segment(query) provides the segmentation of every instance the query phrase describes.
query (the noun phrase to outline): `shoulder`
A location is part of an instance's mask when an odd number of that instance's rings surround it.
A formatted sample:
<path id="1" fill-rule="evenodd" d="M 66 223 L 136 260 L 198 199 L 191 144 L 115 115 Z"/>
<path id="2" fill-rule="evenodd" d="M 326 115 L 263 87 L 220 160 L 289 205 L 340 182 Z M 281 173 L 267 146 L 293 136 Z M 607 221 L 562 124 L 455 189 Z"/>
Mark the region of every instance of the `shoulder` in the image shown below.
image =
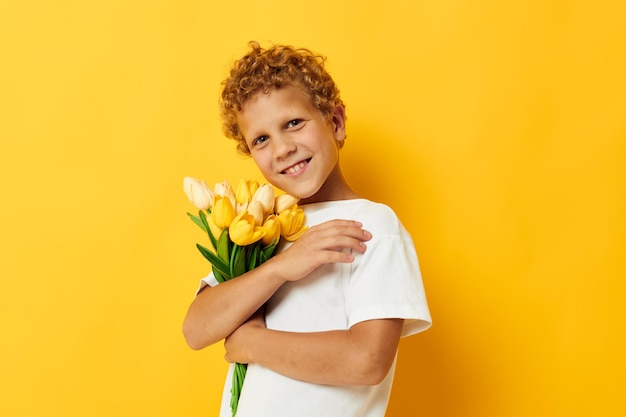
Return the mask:
<path id="1" fill-rule="evenodd" d="M 358 206 L 354 213 L 354 219 L 363 223 L 363 227 L 373 233 L 396 234 L 403 234 L 405 231 L 401 222 L 394 210 L 386 204 L 374 202 L 367 200 L 362 200 L 362 204 L 358 205 Z"/>
<path id="2" fill-rule="evenodd" d="M 302 206 L 305 212 L 306 220 L 309 225 L 317 224 L 327 220 L 340 218 L 359 221 L 363 224 L 364 228 L 373 233 L 398 234 L 404 234 L 404 229 L 398 217 L 391 207 L 384 204 L 365 199 L 356 199 L 352 200 L 331 201 L 320 203 L 316 203 Z"/>

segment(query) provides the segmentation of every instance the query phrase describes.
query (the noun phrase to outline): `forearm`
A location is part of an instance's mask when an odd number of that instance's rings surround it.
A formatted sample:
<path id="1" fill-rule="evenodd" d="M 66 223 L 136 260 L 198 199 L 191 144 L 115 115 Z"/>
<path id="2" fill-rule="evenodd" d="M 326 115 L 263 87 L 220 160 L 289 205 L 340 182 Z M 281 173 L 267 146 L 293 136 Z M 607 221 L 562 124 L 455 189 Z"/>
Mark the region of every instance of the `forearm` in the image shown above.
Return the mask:
<path id="1" fill-rule="evenodd" d="M 195 349 L 206 347 L 228 336 L 242 324 L 273 295 L 278 288 L 286 281 L 295 281 L 305 277 L 321 265 L 335 263 L 348 263 L 353 261 L 354 257 L 353 253 L 362 253 L 366 250 L 364 242 L 371 238 L 371 234 L 363 230 L 360 223 L 348 220 L 331 220 L 311 228 L 291 246 L 252 271 L 216 286 L 203 290 L 191 304 L 183 325 L 183 331 L 188 344 Z"/>
<path id="2" fill-rule="evenodd" d="M 288 377 L 318 384 L 337 385 L 371 385 L 379 383 L 386 375 L 394 359 L 403 321 L 395 319 L 389 320 L 375 320 L 358 324 L 347 330 L 343 330 L 307 333 L 285 332 L 256 327 L 246 329 L 240 341 L 235 343 L 244 343 L 241 360 L 247 357 L 247 362 L 257 363 Z M 240 336 L 234 333 L 233 337 Z"/>
<path id="3" fill-rule="evenodd" d="M 369 385 L 368 377 L 372 375 L 368 370 L 368 365 L 375 363 L 375 359 L 366 358 L 353 350 L 354 342 L 350 331 L 332 331 L 320 333 L 294 333 L 269 330 L 265 329 L 262 339 L 263 343 L 252 344 L 251 353 L 251 361 L 262 365 L 286 376 L 296 379 L 318 384 L 339 385 Z"/>
<path id="4" fill-rule="evenodd" d="M 235 279 L 229 280 L 214 287 L 206 288 L 194 299 L 189 308 L 183 323 L 183 332 L 188 345 L 194 349 L 200 349 L 213 344 L 223 339 L 229 335 L 243 323 L 270 298 L 283 282 L 278 275 L 271 259 L 263 265 Z"/>

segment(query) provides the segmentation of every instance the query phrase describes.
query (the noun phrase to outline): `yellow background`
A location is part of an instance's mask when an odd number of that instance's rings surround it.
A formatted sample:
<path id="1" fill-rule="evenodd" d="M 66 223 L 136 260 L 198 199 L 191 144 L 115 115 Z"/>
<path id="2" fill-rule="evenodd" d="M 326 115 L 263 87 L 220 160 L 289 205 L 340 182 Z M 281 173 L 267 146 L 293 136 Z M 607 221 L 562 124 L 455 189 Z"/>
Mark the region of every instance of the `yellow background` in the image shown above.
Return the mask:
<path id="1" fill-rule="evenodd" d="M 219 85 L 233 59 L 243 54 L 250 39 L 305 46 L 324 54 L 347 104 L 349 137 L 342 155 L 347 178 L 362 195 L 388 204 L 396 210 L 415 239 L 435 324 L 429 332 L 404 340 L 388 416 L 625 416 L 626 220 L 626 7 L 621 0 L 439 1 L 302 2 L 242 0 L 238 2 L 164 1 L 64 1 L 1 2 L 0 7 L 0 211 L 0 330 L 0 416 L 215 416 L 225 368 L 221 344 L 196 353 L 185 346 L 180 327 L 186 308 L 208 266 L 193 246 L 203 237 L 184 214 L 192 209 L 182 191 L 182 177 L 189 174 L 211 182 L 259 177 L 252 162 L 235 154 L 234 143 L 222 137 L 216 106 Z"/>

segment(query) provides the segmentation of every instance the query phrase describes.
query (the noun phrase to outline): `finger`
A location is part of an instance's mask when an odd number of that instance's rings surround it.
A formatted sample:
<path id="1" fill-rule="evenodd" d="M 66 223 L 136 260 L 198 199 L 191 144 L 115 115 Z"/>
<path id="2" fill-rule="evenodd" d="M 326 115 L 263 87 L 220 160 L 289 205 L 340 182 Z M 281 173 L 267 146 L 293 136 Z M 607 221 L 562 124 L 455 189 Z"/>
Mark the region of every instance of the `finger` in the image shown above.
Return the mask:
<path id="1" fill-rule="evenodd" d="M 327 225 L 317 228 L 317 226 L 310 229 L 305 233 L 301 239 L 305 237 L 319 239 L 330 236 L 346 236 L 361 240 L 362 241 L 366 241 L 371 239 L 372 235 L 369 231 L 362 229 L 362 227 L 357 227 L 351 224 L 338 224 L 336 225 Z"/>
<path id="2" fill-rule="evenodd" d="M 357 250 L 360 252 L 364 251 L 365 243 L 371 239 L 371 233 L 360 229 L 355 230 L 351 229 L 346 229 L 344 230 L 338 230 L 330 231 L 327 233 L 320 233 L 311 235 L 309 240 L 303 240 L 302 244 L 313 249 L 316 247 L 322 249 L 339 249 L 344 248 Z"/>
<path id="3" fill-rule="evenodd" d="M 361 221 L 350 219 L 331 219 L 333 220 L 328 220 L 324 222 L 320 223 L 320 225 L 324 224 L 335 225 L 337 224 L 342 225 L 353 225 L 357 227 L 361 227 L 362 225 Z"/>
<path id="4" fill-rule="evenodd" d="M 363 226 L 362 223 L 354 220 L 340 219 L 334 219 L 315 225 L 310 229 L 318 229 L 322 230 L 327 228 L 342 227 L 351 227 L 360 228 Z"/>
<path id="5" fill-rule="evenodd" d="M 353 254 L 349 252 L 328 250 L 326 251 L 319 252 L 315 254 L 316 260 L 319 264 L 344 263 L 349 263 L 353 262 L 355 258 Z"/>

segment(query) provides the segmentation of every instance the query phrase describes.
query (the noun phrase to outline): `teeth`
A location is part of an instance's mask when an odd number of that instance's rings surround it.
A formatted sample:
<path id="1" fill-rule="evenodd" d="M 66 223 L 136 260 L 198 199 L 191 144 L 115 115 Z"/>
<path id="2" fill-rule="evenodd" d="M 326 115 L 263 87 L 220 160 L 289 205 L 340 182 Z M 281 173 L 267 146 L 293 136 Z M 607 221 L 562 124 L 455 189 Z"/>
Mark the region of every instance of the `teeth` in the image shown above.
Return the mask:
<path id="1" fill-rule="evenodd" d="M 301 170 L 306 164 L 307 163 L 303 161 L 289 168 L 284 171 L 285 173 L 292 174 L 297 172 Z"/>

